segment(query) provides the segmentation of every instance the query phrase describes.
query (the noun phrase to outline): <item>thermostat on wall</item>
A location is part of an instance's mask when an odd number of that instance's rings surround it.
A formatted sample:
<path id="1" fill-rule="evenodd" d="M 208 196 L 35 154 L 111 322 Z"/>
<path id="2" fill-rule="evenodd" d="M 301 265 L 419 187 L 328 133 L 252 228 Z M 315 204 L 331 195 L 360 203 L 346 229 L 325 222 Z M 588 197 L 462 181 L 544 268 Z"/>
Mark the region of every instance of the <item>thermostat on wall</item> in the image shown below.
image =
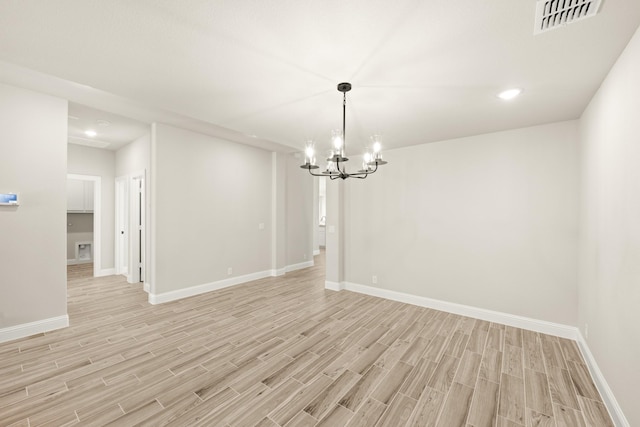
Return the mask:
<path id="1" fill-rule="evenodd" d="M 19 201 L 18 194 L 12 193 L 0 193 L 0 205 L 17 206 L 19 205 Z"/>

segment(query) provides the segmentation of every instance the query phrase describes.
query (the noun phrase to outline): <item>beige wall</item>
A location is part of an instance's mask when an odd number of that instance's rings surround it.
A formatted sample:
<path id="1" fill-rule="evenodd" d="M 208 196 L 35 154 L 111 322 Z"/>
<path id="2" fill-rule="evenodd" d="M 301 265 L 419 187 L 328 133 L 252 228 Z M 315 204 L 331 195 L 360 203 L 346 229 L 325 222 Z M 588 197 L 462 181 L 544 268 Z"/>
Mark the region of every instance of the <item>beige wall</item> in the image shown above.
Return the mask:
<path id="1" fill-rule="evenodd" d="M 21 205 L 17 207 L 0 207 L 0 329 L 21 324 L 39 321 L 66 315 L 66 202 L 67 102 L 61 99 L 6 85 L 0 83 L 0 158 L 2 162 L 0 169 L 0 192 L 19 192 Z"/>
<path id="2" fill-rule="evenodd" d="M 74 144 L 68 144 L 68 161 L 67 170 L 69 174 L 75 174 L 101 176 L 101 255 L 101 269 L 105 270 L 114 268 L 115 210 L 115 181 L 114 177 L 115 169 L 115 153 L 112 151 L 82 146 Z"/>
<path id="3" fill-rule="evenodd" d="M 640 77 L 640 32 L 636 33 L 580 119 L 581 144 L 580 149 L 581 171 L 580 269 L 579 282 L 579 325 L 584 336 L 588 332 L 587 343 L 631 426 L 640 425 L 640 408 L 638 404 L 640 377 L 640 272 Z"/>
<path id="4" fill-rule="evenodd" d="M 152 293 L 159 294 L 214 282 L 232 277 L 270 270 L 271 266 L 271 196 L 272 157 L 270 152 L 162 124 L 155 124 L 152 139 L 152 252 Z M 229 266 L 234 270 L 231 276 L 226 273 Z M 260 222 L 264 224 L 264 229 L 259 229 Z"/>
<path id="5" fill-rule="evenodd" d="M 366 180 L 348 180 L 345 195 L 345 281 L 563 324 L 575 325 L 577 321 L 577 147 L 578 141 L 577 122 L 572 121 L 398 149 L 384 153 L 390 164 Z M 372 284 L 372 275 L 377 275 L 378 285 Z"/>

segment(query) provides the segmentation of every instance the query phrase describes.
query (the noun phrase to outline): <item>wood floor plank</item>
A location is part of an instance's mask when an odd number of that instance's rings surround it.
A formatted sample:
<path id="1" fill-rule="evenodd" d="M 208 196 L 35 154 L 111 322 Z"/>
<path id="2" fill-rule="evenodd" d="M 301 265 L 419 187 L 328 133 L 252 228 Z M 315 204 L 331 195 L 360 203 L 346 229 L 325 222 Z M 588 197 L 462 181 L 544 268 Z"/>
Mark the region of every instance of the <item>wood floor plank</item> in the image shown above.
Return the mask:
<path id="1" fill-rule="evenodd" d="M 446 394 L 430 388 L 426 388 L 421 395 L 416 408 L 413 413 L 407 425 L 413 427 L 435 426 L 439 415 L 444 403 Z"/>
<path id="2" fill-rule="evenodd" d="M 524 379 L 519 378 L 503 373 L 501 376 L 501 383 L 500 400 L 498 410 L 498 414 L 506 419 L 514 422 L 520 425 L 525 425 L 525 398 Z"/>
<path id="3" fill-rule="evenodd" d="M 352 386 L 360 379 L 360 375 L 346 369 L 341 375 L 319 394 L 305 407 L 304 411 L 308 413 L 317 419 L 322 419 L 337 403 Z"/>
<path id="4" fill-rule="evenodd" d="M 270 413 L 269 417 L 280 425 L 285 425 L 294 418 L 302 411 L 328 387 L 332 382 L 329 377 L 323 375 L 316 378 L 303 388 L 299 388 L 295 395 L 292 396 L 290 400 L 286 402 L 286 405 L 282 405 Z"/>
<path id="5" fill-rule="evenodd" d="M 502 352 L 496 349 L 487 346 L 483 355 L 480 367 L 479 376 L 480 377 L 499 384 L 502 368 Z"/>
<path id="6" fill-rule="evenodd" d="M 561 406 L 561 405 L 554 404 L 554 416 L 556 423 L 556 427 L 584 427 L 586 426 L 584 418 L 581 411 Z"/>
<path id="7" fill-rule="evenodd" d="M 348 423 L 346 427 L 365 427 L 374 426 L 378 421 L 388 406 L 372 398 L 368 398 L 360 407 Z"/>
<path id="8" fill-rule="evenodd" d="M 455 381 L 473 388 L 475 386 L 482 358 L 482 355 L 467 350 L 464 354 L 455 375 L 454 380 Z"/>
<path id="9" fill-rule="evenodd" d="M 284 427 L 311 427 L 315 426 L 319 421 L 313 417 L 306 412 L 302 411 L 295 416 L 291 421 L 284 425 Z"/>
<path id="10" fill-rule="evenodd" d="M 430 379 L 428 383 L 428 386 L 441 392 L 446 392 L 450 387 L 452 383 L 459 364 L 460 360 L 452 356 L 444 355 Z"/>
<path id="11" fill-rule="evenodd" d="M 587 367 L 580 363 L 569 361 L 568 364 L 570 375 L 578 395 L 587 398 L 598 401 L 602 401 L 599 393 L 590 375 Z"/>
<path id="12" fill-rule="evenodd" d="M 271 427 L 328 425 L 371 426 L 380 425 L 496 427 L 613 425 L 586 366 L 575 341 L 454 314 L 350 292 L 335 292 L 324 289 L 324 259 L 318 256 L 313 267 L 159 305 L 150 305 L 141 284 L 130 284 L 121 276 L 91 278 L 92 268 L 69 267 L 68 300 L 70 327 L 0 344 L 0 425 L 86 425 L 209 426 L 250 426 Z"/>
<path id="13" fill-rule="evenodd" d="M 388 372 L 376 365 L 372 365 L 369 369 L 351 389 L 340 399 L 339 404 L 352 411 L 356 412 L 360 406 L 362 404 Z"/>
<path id="14" fill-rule="evenodd" d="M 526 423 L 527 427 L 531 426 L 532 427 L 555 427 L 556 423 L 553 417 L 549 415 L 538 412 L 528 408 L 526 411 Z"/>
<path id="15" fill-rule="evenodd" d="M 437 368 L 437 364 L 429 360 L 423 358 L 416 364 L 414 368 L 408 376 L 407 380 L 403 384 L 399 391 L 404 394 L 416 400 L 417 400 L 426 388 L 429 380 Z"/>
<path id="16" fill-rule="evenodd" d="M 557 404 L 577 410 L 580 410 L 577 398 L 569 371 L 558 367 L 550 366 L 548 368 L 548 377 L 552 401 L 555 404 Z"/>
<path id="17" fill-rule="evenodd" d="M 385 404 L 389 404 L 395 394 L 402 385 L 414 367 L 403 362 L 398 362 L 387 374 L 380 382 L 373 392 L 372 397 Z"/>
<path id="18" fill-rule="evenodd" d="M 340 405 L 336 405 L 329 413 L 316 424 L 317 427 L 328 427 L 343 426 L 347 424 L 354 414 L 349 410 Z"/>
<path id="19" fill-rule="evenodd" d="M 448 395 L 437 423 L 439 425 L 451 427 L 464 427 L 468 416 L 471 400 L 473 393 L 473 389 L 459 383 L 453 383 Z"/>
<path id="20" fill-rule="evenodd" d="M 589 427 L 613 427 L 614 425 L 610 418 L 605 405 L 601 402 L 580 396 L 579 401 L 585 421 L 585 424 Z"/>
<path id="21" fill-rule="evenodd" d="M 382 417 L 376 425 L 378 427 L 401 427 L 407 424 L 417 404 L 416 400 L 401 393 L 397 393 Z"/>
<path id="22" fill-rule="evenodd" d="M 476 385 L 467 422 L 475 427 L 492 427 L 496 424 L 499 393 L 499 384 L 480 378 Z"/>
<path id="23" fill-rule="evenodd" d="M 525 389 L 526 407 L 542 414 L 553 416 L 553 410 L 549 388 L 548 380 L 545 374 L 529 369 L 525 369 Z"/>

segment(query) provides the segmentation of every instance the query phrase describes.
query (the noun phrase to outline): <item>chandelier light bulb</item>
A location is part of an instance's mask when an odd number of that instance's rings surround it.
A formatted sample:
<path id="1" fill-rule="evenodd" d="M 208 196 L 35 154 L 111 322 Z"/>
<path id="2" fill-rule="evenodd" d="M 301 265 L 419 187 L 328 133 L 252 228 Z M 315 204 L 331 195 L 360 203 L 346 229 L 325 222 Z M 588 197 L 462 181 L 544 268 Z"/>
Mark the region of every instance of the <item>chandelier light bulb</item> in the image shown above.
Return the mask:
<path id="1" fill-rule="evenodd" d="M 342 136 L 340 133 L 339 135 L 335 135 L 333 138 L 333 144 L 336 151 L 337 152 L 339 152 L 341 149 L 343 145 L 343 141 Z"/>
<path id="2" fill-rule="evenodd" d="M 308 164 L 315 164 L 315 155 L 314 144 L 312 141 L 308 141 L 305 149 L 305 153 L 306 159 Z"/>

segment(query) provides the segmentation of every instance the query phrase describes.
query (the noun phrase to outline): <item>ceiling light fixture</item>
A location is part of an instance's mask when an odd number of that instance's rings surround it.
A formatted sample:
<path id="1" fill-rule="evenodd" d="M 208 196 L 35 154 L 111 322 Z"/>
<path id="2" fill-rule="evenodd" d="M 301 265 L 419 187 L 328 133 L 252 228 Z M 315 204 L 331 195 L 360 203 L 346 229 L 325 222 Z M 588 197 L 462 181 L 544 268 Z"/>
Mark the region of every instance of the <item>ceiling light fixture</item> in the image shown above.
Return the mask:
<path id="1" fill-rule="evenodd" d="M 372 151 L 364 154 L 363 158 L 362 169 L 357 172 L 352 173 L 348 173 L 344 164 L 349 160 L 345 155 L 346 109 L 346 92 L 350 91 L 352 87 L 350 83 L 344 82 L 337 85 L 338 91 L 343 93 L 343 101 L 342 130 L 336 130 L 332 131 L 333 150 L 330 151 L 330 156 L 327 160 L 326 170 L 320 173 L 315 173 L 311 171 L 320 167 L 316 165 L 315 149 L 313 141 L 308 141 L 305 150 L 305 163 L 299 167 L 308 170 L 311 175 L 328 177 L 332 180 L 340 178 L 344 180 L 348 178 L 353 178 L 364 179 L 370 174 L 375 173 L 380 165 L 388 164 L 382 160 L 380 139 L 378 135 L 374 135 L 370 138 L 372 145 Z"/>
<path id="2" fill-rule="evenodd" d="M 520 95 L 523 91 L 522 89 L 518 88 L 512 88 L 514 89 L 509 89 L 499 93 L 497 96 L 502 99 L 505 100 L 510 100 Z"/>
<path id="3" fill-rule="evenodd" d="M 95 137 L 97 134 L 97 132 L 93 130 L 88 130 L 84 132 L 86 136 L 91 137 Z"/>

